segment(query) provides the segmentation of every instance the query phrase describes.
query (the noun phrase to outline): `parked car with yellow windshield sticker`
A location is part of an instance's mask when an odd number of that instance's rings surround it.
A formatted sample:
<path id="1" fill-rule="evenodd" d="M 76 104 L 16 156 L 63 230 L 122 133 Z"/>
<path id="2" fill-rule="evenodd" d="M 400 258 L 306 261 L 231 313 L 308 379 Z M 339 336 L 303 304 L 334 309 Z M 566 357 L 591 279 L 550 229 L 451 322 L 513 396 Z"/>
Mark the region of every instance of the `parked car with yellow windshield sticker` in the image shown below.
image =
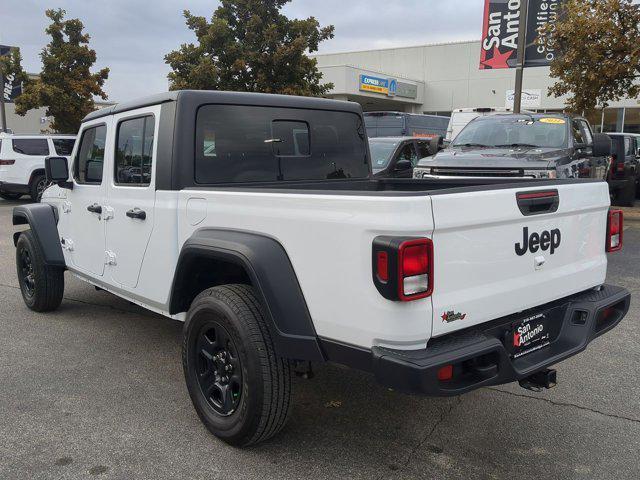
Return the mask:
<path id="1" fill-rule="evenodd" d="M 469 177 L 498 178 L 509 177 L 525 179 L 542 178 L 581 178 L 606 179 L 610 167 L 611 141 L 606 135 L 593 133 L 587 119 L 566 114 L 524 114 L 501 114 L 479 117 L 470 122 L 447 148 L 432 157 L 422 159 L 414 170 L 414 178 L 460 178 Z"/>

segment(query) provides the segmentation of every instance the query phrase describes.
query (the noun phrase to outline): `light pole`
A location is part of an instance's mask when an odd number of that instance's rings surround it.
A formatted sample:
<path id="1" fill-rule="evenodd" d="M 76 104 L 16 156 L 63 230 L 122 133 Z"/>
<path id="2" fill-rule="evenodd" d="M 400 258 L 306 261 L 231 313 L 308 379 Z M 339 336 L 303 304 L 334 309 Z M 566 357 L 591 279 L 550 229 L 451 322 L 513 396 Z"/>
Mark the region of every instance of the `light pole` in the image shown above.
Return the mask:
<path id="1" fill-rule="evenodd" d="M 516 72 L 515 86 L 514 105 L 513 109 L 514 113 L 521 113 L 522 99 L 523 78 L 525 59 L 526 47 L 528 6 L 529 0 L 521 0 L 518 37 L 517 59 Z"/>
<path id="2" fill-rule="evenodd" d="M 6 132 L 7 130 L 6 112 L 5 107 L 5 87 L 6 87 L 4 74 L 1 68 L 0 71 L 0 83 L 1 87 L 0 96 L 0 115 L 2 122 L 2 127 L 0 130 L 0 132 Z"/>

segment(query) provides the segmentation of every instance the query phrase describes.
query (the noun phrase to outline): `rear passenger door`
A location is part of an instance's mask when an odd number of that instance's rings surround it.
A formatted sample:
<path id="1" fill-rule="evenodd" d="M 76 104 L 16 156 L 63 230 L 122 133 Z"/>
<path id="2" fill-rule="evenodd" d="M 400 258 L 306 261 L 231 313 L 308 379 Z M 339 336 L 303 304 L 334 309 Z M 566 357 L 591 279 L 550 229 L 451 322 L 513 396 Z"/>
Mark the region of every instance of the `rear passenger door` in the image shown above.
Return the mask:
<path id="1" fill-rule="evenodd" d="M 113 125 L 115 134 L 114 149 L 110 154 L 112 168 L 108 172 L 107 212 L 110 217 L 107 222 L 106 232 L 107 244 L 107 257 L 110 264 L 110 275 L 113 282 L 128 289 L 137 287 L 139 275 L 146 249 L 154 227 L 156 140 L 160 107 L 156 106 L 127 112 L 114 116 Z"/>

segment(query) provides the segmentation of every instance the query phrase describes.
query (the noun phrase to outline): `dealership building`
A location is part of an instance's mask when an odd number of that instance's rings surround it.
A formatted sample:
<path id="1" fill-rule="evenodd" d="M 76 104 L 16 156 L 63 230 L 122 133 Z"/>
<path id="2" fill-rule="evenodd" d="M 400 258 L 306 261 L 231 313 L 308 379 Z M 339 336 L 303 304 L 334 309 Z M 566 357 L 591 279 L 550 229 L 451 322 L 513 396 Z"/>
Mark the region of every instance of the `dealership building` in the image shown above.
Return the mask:
<path id="1" fill-rule="evenodd" d="M 398 111 L 449 116 L 454 109 L 484 107 L 512 108 L 515 77 L 515 69 L 479 69 L 481 48 L 479 41 L 469 41 L 384 49 L 315 55 L 324 81 L 333 83 L 333 88 L 327 96 L 331 98 L 359 102 L 365 111 Z M 524 70 L 523 107 L 530 111 L 551 112 L 561 112 L 564 108 L 564 99 L 548 96 L 548 88 L 555 82 L 550 76 L 550 67 L 537 67 Z M 640 102 L 636 98 L 623 100 L 588 118 L 596 130 L 612 131 L 640 133 Z"/>

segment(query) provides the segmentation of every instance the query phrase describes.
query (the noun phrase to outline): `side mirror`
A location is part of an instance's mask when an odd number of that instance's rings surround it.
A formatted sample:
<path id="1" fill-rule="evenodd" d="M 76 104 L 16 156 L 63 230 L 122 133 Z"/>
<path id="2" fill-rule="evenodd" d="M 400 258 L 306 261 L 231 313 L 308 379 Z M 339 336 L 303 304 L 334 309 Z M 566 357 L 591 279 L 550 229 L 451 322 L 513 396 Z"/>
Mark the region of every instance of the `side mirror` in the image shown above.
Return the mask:
<path id="1" fill-rule="evenodd" d="M 45 160 L 45 171 L 46 177 L 49 182 L 55 183 L 62 188 L 66 188 L 71 189 L 73 184 L 67 180 L 69 180 L 69 171 L 67 158 L 63 157 L 47 157 Z"/>
<path id="2" fill-rule="evenodd" d="M 402 159 L 396 163 L 395 170 L 398 171 L 405 171 L 413 168 L 413 166 L 410 160 Z"/>
<path id="3" fill-rule="evenodd" d="M 610 156 L 612 152 L 612 144 L 611 139 L 608 135 L 604 134 L 593 134 L 593 144 L 592 151 L 594 157 L 603 157 Z"/>

